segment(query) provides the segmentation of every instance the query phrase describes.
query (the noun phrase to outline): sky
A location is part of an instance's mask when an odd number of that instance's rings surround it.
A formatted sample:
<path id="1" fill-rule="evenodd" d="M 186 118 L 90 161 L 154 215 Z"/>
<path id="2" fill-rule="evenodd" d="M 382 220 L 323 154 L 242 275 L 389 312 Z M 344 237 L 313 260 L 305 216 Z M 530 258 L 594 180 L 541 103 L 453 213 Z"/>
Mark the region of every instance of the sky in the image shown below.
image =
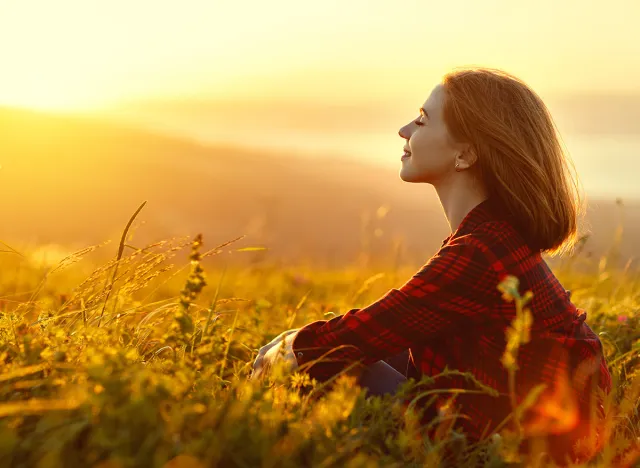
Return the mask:
<path id="1" fill-rule="evenodd" d="M 397 167 L 404 143 L 397 130 L 418 115 L 417 110 L 443 75 L 457 67 L 478 66 L 501 68 L 521 78 L 544 99 L 559 127 L 589 193 L 640 197 L 636 177 L 640 147 L 640 0 L 541 0 L 533 1 L 493 0 L 268 0 L 0 0 L 0 105 L 48 111 L 91 113 L 197 141 L 293 151 L 306 156 L 351 158 L 391 168 Z"/>
<path id="2" fill-rule="evenodd" d="M 473 0 L 449 2 L 424 0 L 246 0 L 0 0 L 0 104 L 51 110 L 97 109 L 138 99 L 179 98 L 250 101 L 265 99 L 298 102 L 360 102 L 426 98 L 428 90 L 448 71 L 456 66 L 479 65 L 503 68 L 520 77 L 544 95 L 581 92 L 640 93 L 640 33 L 636 33 L 640 10 L 639 1 L 538 0 L 532 3 L 509 0 Z"/>

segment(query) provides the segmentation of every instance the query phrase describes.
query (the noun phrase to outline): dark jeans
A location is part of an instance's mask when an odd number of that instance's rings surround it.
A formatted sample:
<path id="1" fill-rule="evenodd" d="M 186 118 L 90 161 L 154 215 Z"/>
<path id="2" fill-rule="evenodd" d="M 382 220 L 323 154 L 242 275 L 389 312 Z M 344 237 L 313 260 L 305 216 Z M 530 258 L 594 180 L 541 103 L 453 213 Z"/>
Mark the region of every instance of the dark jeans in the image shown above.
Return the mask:
<path id="1" fill-rule="evenodd" d="M 409 351 L 408 349 L 401 353 L 385 360 L 381 360 L 369 366 L 365 369 L 360 377 L 359 381 L 359 385 L 368 389 L 367 395 L 382 395 L 391 393 L 395 393 L 399 385 L 407 380 L 409 361 Z"/>

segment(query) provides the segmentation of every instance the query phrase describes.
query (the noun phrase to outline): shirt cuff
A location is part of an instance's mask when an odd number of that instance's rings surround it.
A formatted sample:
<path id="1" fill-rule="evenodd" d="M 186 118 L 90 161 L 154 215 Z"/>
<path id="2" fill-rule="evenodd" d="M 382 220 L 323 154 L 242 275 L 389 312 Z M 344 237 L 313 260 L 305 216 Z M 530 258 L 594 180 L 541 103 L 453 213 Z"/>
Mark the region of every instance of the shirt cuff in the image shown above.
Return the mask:
<path id="1" fill-rule="evenodd" d="M 347 367 L 353 363 L 353 359 L 343 352 L 345 351 L 335 349 L 334 345 L 326 346 L 321 346 L 316 344 L 317 338 L 316 330 L 326 324 L 327 320 L 320 320 L 311 323 L 299 329 L 292 343 L 292 350 L 298 364 L 297 372 L 306 372 L 312 378 L 320 382 L 324 382 L 342 371 Z M 357 376 L 363 365 L 356 364 L 353 369 L 347 372 L 356 374 Z"/>
<path id="2" fill-rule="evenodd" d="M 308 362 L 313 360 L 322 355 L 317 350 L 310 347 L 313 341 L 313 338 L 315 334 L 313 330 L 318 327 L 326 323 L 326 321 L 316 321 L 301 328 L 297 331 L 292 343 L 292 350 L 297 361 L 299 368 Z"/>

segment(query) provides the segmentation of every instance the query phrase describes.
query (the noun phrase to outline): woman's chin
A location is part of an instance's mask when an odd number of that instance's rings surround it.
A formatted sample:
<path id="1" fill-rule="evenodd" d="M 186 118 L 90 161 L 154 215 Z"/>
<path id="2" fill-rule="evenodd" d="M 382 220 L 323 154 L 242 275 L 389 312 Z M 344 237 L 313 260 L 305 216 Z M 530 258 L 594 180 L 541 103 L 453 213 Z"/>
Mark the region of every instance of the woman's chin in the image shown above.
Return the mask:
<path id="1" fill-rule="evenodd" d="M 399 175 L 401 180 L 405 181 L 406 182 L 414 182 L 416 181 L 409 172 L 403 169 L 401 169 Z"/>
<path id="2" fill-rule="evenodd" d="M 413 182 L 415 177 L 412 174 L 411 168 L 407 166 L 407 161 L 403 161 L 403 165 L 399 172 L 399 175 L 402 180 L 406 182 Z"/>
<path id="3" fill-rule="evenodd" d="M 402 181 L 413 183 L 427 182 L 428 180 L 424 173 L 421 174 L 414 170 L 410 166 L 404 165 L 399 172 L 399 176 Z"/>

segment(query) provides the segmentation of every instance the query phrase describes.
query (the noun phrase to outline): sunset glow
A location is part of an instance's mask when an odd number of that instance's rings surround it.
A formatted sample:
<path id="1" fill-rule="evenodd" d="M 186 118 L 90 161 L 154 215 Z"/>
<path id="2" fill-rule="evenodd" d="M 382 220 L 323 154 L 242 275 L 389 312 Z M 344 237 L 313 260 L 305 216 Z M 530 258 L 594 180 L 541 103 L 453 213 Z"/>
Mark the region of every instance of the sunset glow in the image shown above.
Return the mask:
<path id="1" fill-rule="evenodd" d="M 141 97 L 188 96 L 247 99 L 264 97 L 313 101 L 331 99 L 337 101 L 391 100 L 425 93 L 430 85 L 452 67 L 473 64 L 503 67 L 522 77 L 542 92 L 601 91 L 614 85 L 617 90 L 638 91 L 640 72 L 634 24 L 640 13 L 640 4 L 633 2 L 608 2 L 606 9 L 596 1 L 579 3 L 537 2 L 536 7 L 502 0 L 450 3 L 417 1 L 393 2 L 365 0 L 312 2 L 281 0 L 273 2 L 215 2 L 200 0 L 177 2 L 137 1 L 25 0 L 18 2 L 0 1 L 0 54 L 3 63 L 0 78 L 0 104 L 45 109 L 73 109 L 99 107 Z"/>

